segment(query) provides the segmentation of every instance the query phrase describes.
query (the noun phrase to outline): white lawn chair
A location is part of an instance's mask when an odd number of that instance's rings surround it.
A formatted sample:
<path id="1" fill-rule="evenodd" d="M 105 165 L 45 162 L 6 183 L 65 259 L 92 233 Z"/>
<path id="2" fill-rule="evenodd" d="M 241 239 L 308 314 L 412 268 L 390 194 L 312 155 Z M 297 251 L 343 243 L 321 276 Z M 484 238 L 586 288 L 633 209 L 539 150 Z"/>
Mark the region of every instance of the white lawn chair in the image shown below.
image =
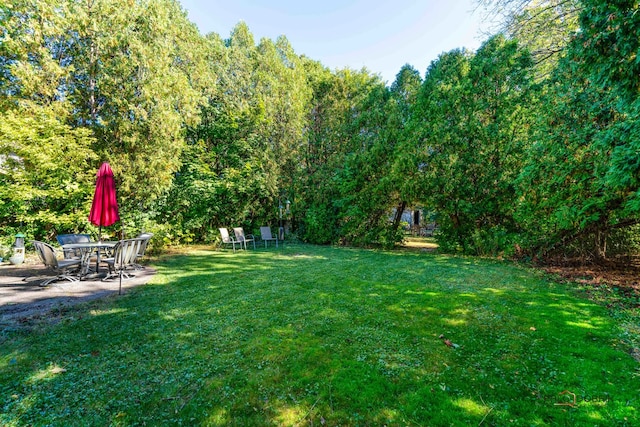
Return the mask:
<path id="1" fill-rule="evenodd" d="M 240 243 L 237 241 L 232 237 L 230 235 L 227 228 L 219 228 L 220 234 L 221 234 L 222 244 L 232 245 L 232 246 L 235 253 L 235 245 Z"/>
<path id="2" fill-rule="evenodd" d="M 250 234 L 247 235 L 246 236 L 242 227 L 236 227 L 234 228 L 233 228 L 235 236 L 237 242 L 243 245 L 244 245 L 244 249 L 246 250 L 247 242 L 252 242 L 255 250 L 255 247 L 256 249 L 254 236 Z"/>

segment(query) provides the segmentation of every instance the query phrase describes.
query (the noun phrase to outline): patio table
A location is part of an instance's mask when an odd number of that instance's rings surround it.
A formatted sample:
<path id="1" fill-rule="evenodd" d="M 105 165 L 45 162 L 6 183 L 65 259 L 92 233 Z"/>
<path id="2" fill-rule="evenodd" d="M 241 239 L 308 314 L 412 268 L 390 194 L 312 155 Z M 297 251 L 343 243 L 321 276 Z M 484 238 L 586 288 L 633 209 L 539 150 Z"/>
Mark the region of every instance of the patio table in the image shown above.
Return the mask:
<path id="1" fill-rule="evenodd" d="M 96 262 L 96 274 L 99 274 L 100 255 L 103 250 L 113 249 L 118 242 L 113 241 L 107 241 L 103 242 L 89 242 L 65 244 L 61 246 L 63 249 L 78 250 L 81 252 L 81 267 L 80 276 L 81 278 L 87 276 L 90 265 L 90 258 L 93 253 L 96 253 L 97 257 Z"/>

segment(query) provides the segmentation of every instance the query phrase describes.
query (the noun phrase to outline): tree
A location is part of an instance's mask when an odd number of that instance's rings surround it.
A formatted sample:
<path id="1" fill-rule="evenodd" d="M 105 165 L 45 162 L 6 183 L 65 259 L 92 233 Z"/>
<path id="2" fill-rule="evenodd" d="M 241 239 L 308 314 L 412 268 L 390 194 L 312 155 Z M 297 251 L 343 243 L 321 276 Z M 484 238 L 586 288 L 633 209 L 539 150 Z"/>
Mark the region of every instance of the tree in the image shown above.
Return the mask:
<path id="1" fill-rule="evenodd" d="M 36 238 L 51 238 L 68 230 L 82 230 L 85 226 L 94 185 L 95 171 L 90 165 L 96 157 L 91 148 L 93 140 L 89 131 L 85 129 L 73 129 L 58 120 L 56 110 L 44 109 L 10 110 L 0 114 L 0 225 L 6 233 L 11 229 L 27 233 Z"/>
<path id="2" fill-rule="evenodd" d="M 367 87 L 368 96 L 358 104 L 354 113 L 357 118 L 350 136 L 352 146 L 345 155 L 343 165 L 339 168 L 334 182 L 339 192 L 339 196 L 335 201 L 338 213 L 341 238 L 344 243 L 363 245 L 378 244 L 391 246 L 398 240 L 391 231 L 389 213 L 395 201 L 391 196 L 390 163 L 393 159 L 395 142 L 388 139 L 388 111 L 389 91 L 379 79 L 372 78 Z"/>
<path id="3" fill-rule="evenodd" d="M 521 51 L 515 41 L 507 41 L 503 36 L 495 36 L 483 44 L 474 56 L 465 51 L 454 51 L 440 56 L 429 68 L 412 117 L 411 127 L 416 145 L 409 143 L 409 148 L 414 157 L 413 174 L 416 183 L 415 194 L 421 194 L 425 204 L 434 208 L 440 215 L 441 243 L 446 248 L 476 253 L 495 253 L 507 247 L 517 229 L 514 219 L 513 197 L 515 192 L 514 181 L 521 165 L 522 154 L 526 147 L 529 118 L 528 109 L 533 99 L 531 60 L 526 51 Z"/>
<path id="4" fill-rule="evenodd" d="M 509 37 L 517 39 L 523 49 L 528 49 L 536 66 L 536 73 L 538 80 L 548 77 L 562 55 L 565 48 L 579 28 L 578 20 L 581 7 L 581 0 L 478 0 L 478 4 L 485 9 L 487 17 L 498 21 L 497 30 Z"/>
<path id="5" fill-rule="evenodd" d="M 6 103 L 37 107 L 57 108 L 58 112 L 72 127 L 89 127 L 96 137 L 94 147 L 99 159 L 110 161 L 117 176 L 123 208 L 145 206 L 166 189 L 179 165 L 179 154 L 184 143 L 182 124 L 197 119 L 197 107 L 201 97 L 200 84 L 209 81 L 202 65 L 203 41 L 194 25 L 187 20 L 186 14 L 174 0 L 100 0 L 85 2 L 54 0 L 27 2 L 13 0 L 3 10 L 2 20 L 7 41 L 2 50 L 3 77 L 1 93 Z"/>
<path id="6" fill-rule="evenodd" d="M 460 181 L 467 176 L 462 169 L 466 167 L 465 159 L 459 159 L 459 153 L 463 154 L 463 147 L 468 144 L 465 123 L 468 114 L 465 110 L 469 101 L 465 99 L 471 55 L 468 51 L 455 50 L 443 54 L 430 64 L 412 112 L 408 129 L 410 133 L 402 148 L 403 153 L 398 159 L 398 169 L 404 172 L 407 180 L 406 191 L 414 196 L 415 200 L 429 205 L 438 210 L 442 218 L 441 222 L 447 231 L 447 239 L 457 243 L 466 244 L 463 236 L 471 232 L 462 230 L 472 224 L 462 219 L 461 200 L 468 190 L 459 186 Z"/>
<path id="7" fill-rule="evenodd" d="M 183 227 L 184 234 L 205 235 L 207 230 L 231 222 L 251 227 L 275 222 L 278 196 L 284 191 L 291 193 L 297 172 L 310 93 L 302 61 L 295 53 L 286 38 L 280 37 L 275 42 L 264 38 L 256 47 L 253 36 L 245 23 L 240 22 L 233 30 L 228 40 L 223 40 L 216 34 L 207 35 L 212 53 L 210 67 L 219 78 L 217 90 L 209 96 L 207 104 L 201 108 L 201 123 L 187 129 L 188 147 L 184 154 L 183 166 L 170 195 L 163 207 L 168 219 L 173 216 Z"/>
<path id="8" fill-rule="evenodd" d="M 167 197 L 160 202 L 161 219 L 174 225 L 184 240 L 207 235 L 210 230 L 230 222 L 240 224 L 248 218 L 260 199 L 265 180 L 262 158 L 265 152 L 259 132 L 259 124 L 265 111 L 257 96 L 255 83 L 256 49 L 253 37 L 245 23 L 239 23 L 233 30 L 229 39 L 224 40 L 214 33 L 207 35 L 209 67 L 218 78 L 216 90 L 208 94 L 207 102 L 200 109 L 200 122 L 188 127 L 186 132 L 187 146 L 182 157 L 182 166 Z"/>
<path id="9" fill-rule="evenodd" d="M 637 142 L 640 132 L 637 96 L 639 86 L 637 80 L 638 67 L 635 58 L 639 45 L 636 34 L 640 27 L 637 6 L 627 3 L 604 4 L 599 2 L 585 2 L 581 18 L 581 31 L 569 46 L 566 56 L 560 63 L 547 90 L 529 159 L 521 177 L 523 193 L 521 220 L 531 240 L 523 244 L 534 254 L 562 253 L 566 255 L 571 252 L 590 259 L 605 258 L 610 235 L 639 223 L 638 189 L 640 166 L 637 154 L 640 148 Z M 625 242 L 610 242 L 623 247 Z"/>
<path id="10" fill-rule="evenodd" d="M 66 3 L 62 0 L 46 0 L 35 2 L 11 0 L 0 5 L 0 16 L 2 39 L 0 46 L 0 105 L 5 109 L 21 107 L 28 109 L 42 107 L 53 109 L 61 116 L 66 117 L 70 107 L 59 85 L 69 77 L 69 67 L 65 66 L 68 61 L 68 44 L 65 39 L 66 22 L 61 13 Z"/>
<path id="11" fill-rule="evenodd" d="M 302 59 L 296 55 L 285 36 L 280 36 L 274 43 L 266 39 L 261 40 L 257 48 L 255 83 L 259 101 L 264 107 L 264 114 L 261 118 L 260 133 L 265 145 L 261 151 L 264 153 L 264 169 L 269 185 L 262 194 L 265 198 L 263 205 L 275 207 L 278 197 L 292 199 L 296 198 L 296 180 L 306 136 L 304 132 L 307 124 L 307 113 L 311 100 L 312 92 L 308 83 Z M 269 218 L 269 209 L 263 213 Z M 275 214 L 269 219 L 276 220 Z"/>
<path id="12" fill-rule="evenodd" d="M 610 160 L 604 179 L 607 187 L 621 197 L 622 215 L 637 218 L 640 213 L 640 137 L 640 82 L 638 78 L 640 67 L 638 56 L 640 49 L 640 41 L 637 36 L 640 31 L 640 8 L 636 1 L 620 1 L 605 3 L 588 0 L 581 15 L 581 26 L 583 30 L 576 39 L 573 49 L 581 67 L 597 90 L 610 92 L 611 98 L 610 108 L 616 111 L 618 120 L 610 122 L 608 126 L 601 129 L 598 136 L 598 145 L 605 152 L 610 153 Z"/>
<path id="13" fill-rule="evenodd" d="M 76 124 L 91 126 L 97 137 L 96 150 L 100 157 L 111 162 L 115 174 L 119 177 L 119 189 L 123 205 L 141 209 L 168 188 L 179 166 L 180 153 L 184 144 L 183 127 L 184 123 L 194 123 L 197 118 L 197 109 L 202 99 L 202 85 L 212 80 L 204 66 L 207 53 L 204 42 L 194 24 L 188 21 L 185 13 L 174 0 L 141 0 L 132 4 L 124 0 L 73 3 L 69 17 L 74 35 L 74 76 L 69 85 L 71 98 L 79 110 L 76 116 Z"/>
<path id="14" fill-rule="evenodd" d="M 395 233 L 399 228 L 401 217 L 409 202 L 413 203 L 420 199 L 411 193 L 411 171 L 399 166 L 411 165 L 411 158 L 404 161 L 398 160 L 403 153 L 401 147 L 409 145 L 412 137 L 408 127 L 411 121 L 411 115 L 412 109 L 416 102 L 422 84 L 422 80 L 418 71 L 407 63 L 400 70 L 390 88 L 389 117 L 387 128 L 389 133 L 388 140 L 393 141 L 394 153 L 389 165 L 389 177 L 393 190 L 390 192 L 396 200 L 395 216 L 392 225 L 392 229 Z"/>
<path id="15" fill-rule="evenodd" d="M 363 171 L 362 156 L 379 136 L 381 105 L 372 99 L 380 99 L 384 86 L 379 77 L 373 76 L 366 70 L 356 71 L 345 69 L 332 73 L 313 64 L 307 64 L 314 72 L 309 73 L 312 87 L 314 91 L 310 113 L 307 145 L 304 151 L 305 162 L 301 174 L 301 196 L 297 200 L 299 207 L 305 214 L 301 221 L 301 236 L 307 240 L 316 243 L 325 243 L 349 240 L 359 233 L 353 232 L 354 222 L 362 219 L 363 215 L 354 213 L 353 209 L 359 209 L 355 199 L 359 183 L 374 166 L 370 165 Z"/>

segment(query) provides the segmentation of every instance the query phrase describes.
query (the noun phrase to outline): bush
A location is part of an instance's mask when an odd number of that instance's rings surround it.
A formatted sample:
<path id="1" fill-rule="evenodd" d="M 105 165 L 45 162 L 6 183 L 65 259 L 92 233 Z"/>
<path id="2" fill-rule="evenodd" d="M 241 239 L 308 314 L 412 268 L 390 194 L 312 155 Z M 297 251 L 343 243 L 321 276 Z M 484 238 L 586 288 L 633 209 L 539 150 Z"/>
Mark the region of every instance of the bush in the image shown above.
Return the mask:
<path id="1" fill-rule="evenodd" d="M 335 214 L 331 211 L 331 207 L 324 205 L 313 205 L 308 208 L 305 216 L 302 221 L 299 233 L 303 240 L 310 243 L 319 244 L 325 244 L 334 243 L 337 238 L 337 227 Z"/>

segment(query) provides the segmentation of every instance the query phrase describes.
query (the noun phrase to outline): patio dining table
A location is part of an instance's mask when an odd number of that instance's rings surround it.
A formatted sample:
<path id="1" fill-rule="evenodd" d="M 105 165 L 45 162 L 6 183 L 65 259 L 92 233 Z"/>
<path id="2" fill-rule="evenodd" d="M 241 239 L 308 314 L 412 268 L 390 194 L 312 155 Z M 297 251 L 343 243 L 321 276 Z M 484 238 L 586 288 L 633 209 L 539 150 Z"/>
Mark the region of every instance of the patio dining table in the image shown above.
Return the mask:
<path id="1" fill-rule="evenodd" d="M 96 274 L 99 274 L 99 267 L 101 254 L 103 251 L 107 251 L 114 248 L 117 243 L 116 241 L 106 241 L 102 242 L 89 242 L 65 244 L 61 246 L 63 249 L 76 250 L 80 251 L 81 255 L 81 261 L 80 278 L 87 277 L 90 266 L 91 255 L 95 253 L 96 255 Z"/>

